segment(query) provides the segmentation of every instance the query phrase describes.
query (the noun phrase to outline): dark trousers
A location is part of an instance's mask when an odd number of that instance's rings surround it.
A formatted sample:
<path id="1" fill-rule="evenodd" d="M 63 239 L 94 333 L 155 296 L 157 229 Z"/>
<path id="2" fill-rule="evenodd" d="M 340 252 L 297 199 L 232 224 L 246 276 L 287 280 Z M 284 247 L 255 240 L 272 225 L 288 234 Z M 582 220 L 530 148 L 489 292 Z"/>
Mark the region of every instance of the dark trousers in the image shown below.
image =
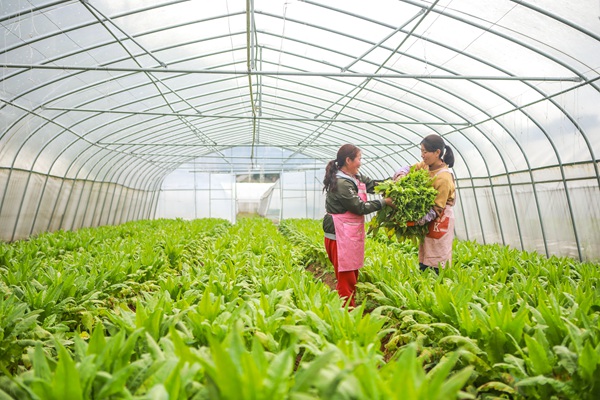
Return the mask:
<path id="1" fill-rule="evenodd" d="M 434 270 L 438 275 L 439 273 L 439 268 L 437 267 L 428 266 L 422 263 L 419 263 L 419 267 L 420 271 L 425 271 L 429 269 Z"/>

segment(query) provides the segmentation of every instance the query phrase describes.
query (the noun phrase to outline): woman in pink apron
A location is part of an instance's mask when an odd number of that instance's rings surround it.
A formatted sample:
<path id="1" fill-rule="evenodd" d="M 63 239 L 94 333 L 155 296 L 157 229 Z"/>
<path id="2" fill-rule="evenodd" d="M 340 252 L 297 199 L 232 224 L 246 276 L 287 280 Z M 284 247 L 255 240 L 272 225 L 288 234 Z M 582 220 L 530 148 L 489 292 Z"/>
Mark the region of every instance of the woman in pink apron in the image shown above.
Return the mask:
<path id="1" fill-rule="evenodd" d="M 419 266 L 422 271 L 429 269 L 439 272 L 439 268 L 451 267 L 452 259 L 452 245 L 454 237 L 454 218 L 453 207 L 456 199 L 454 178 L 449 169 L 454 165 L 454 157 L 452 149 L 445 144 L 441 136 L 433 134 L 426 137 L 421 141 L 421 156 L 423 161 L 415 164 L 415 169 L 427 169 L 431 177 L 435 177 L 433 187 L 438 191 L 433 208 L 421 220 L 414 222 L 419 225 L 428 224 L 429 230 L 419 248 Z M 402 168 L 395 173 L 394 180 L 410 172 L 410 166 Z"/>
<path id="2" fill-rule="evenodd" d="M 355 307 L 355 289 L 358 277 L 358 270 L 364 265 L 365 237 L 365 224 L 364 215 L 380 210 L 386 204 L 391 206 L 392 202 L 390 198 L 367 201 L 367 192 L 372 193 L 374 188 L 379 182 L 359 174 L 359 169 L 361 165 L 361 152 L 359 148 L 351 144 L 344 144 L 338 151 L 336 159 L 329 162 L 327 166 L 323 183 L 326 194 L 326 214 L 323 220 L 323 227 L 325 234 L 325 247 L 329 258 L 334 267 L 337 283 L 336 288 L 340 297 L 345 298 L 348 307 Z"/>

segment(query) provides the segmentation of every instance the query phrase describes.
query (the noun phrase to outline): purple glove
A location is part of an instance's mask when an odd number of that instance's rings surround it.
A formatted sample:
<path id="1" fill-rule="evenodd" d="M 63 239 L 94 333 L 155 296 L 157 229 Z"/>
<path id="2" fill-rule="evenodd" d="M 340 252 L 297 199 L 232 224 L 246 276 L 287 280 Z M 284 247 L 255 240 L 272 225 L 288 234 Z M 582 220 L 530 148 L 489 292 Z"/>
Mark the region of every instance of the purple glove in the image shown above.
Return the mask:
<path id="1" fill-rule="evenodd" d="M 416 222 L 417 225 L 421 225 L 421 226 L 426 224 L 437 218 L 437 214 L 433 208 L 426 214 L 426 215 L 417 221 Z"/>
<path id="2" fill-rule="evenodd" d="M 394 175 L 393 178 L 394 181 L 408 174 L 410 170 L 411 166 L 404 166 L 397 170 Z"/>

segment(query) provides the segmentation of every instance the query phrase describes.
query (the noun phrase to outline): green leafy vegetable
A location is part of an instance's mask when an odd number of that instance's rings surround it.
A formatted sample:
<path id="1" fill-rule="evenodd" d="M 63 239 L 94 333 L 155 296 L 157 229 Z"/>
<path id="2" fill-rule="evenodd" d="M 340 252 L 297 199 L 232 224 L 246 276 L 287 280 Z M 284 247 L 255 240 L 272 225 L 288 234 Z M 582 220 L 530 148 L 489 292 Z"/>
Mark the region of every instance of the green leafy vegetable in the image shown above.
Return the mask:
<path id="1" fill-rule="evenodd" d="M 387 180 L 375 187 L 375 192 L 391 198 L 396 208 L 384 206 L 369 223 L 369 233 L 375 236 L 379 229 L 383 229 L 388 238 L 396 237 L 400 241 L 407 239 L 420 241 L 427 233 L 427 225 L 419 226 L 420 225 L 407 226 L 407 223 L 417 221 L 426 215 L 429 210 L 433 207 L 437 191 L 432 185 L 433 179 L 426 170 L 422 169 L 417 170 L 412 167 L 409 173 L 396 181 Z"/>

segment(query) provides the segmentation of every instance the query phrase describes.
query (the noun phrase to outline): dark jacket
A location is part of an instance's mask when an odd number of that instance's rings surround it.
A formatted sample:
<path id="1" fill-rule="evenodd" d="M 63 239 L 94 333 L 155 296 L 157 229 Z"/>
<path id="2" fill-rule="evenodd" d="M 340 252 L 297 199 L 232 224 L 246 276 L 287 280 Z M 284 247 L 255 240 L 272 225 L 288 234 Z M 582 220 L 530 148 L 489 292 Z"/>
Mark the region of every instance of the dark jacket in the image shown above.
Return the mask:
<path id="1" fill-rule="evenodd" d="M 326 196 L 325 209 L 327 213 L 324 217 L 323 222 L 323 230 L 328 237 L 332 238 L 331 235 L 335 235 L 335 229 L 332 216 L 328 214 L 342 214 L 348 211 L 358 215 L 365 215 L 379 210 L 383 207 L 385 203 L 383 199 L 379 199 L 363 202 L 358 196 L 358 188 L 354 181 L 342 173 L 337 173 L 337 187 L 335 192 L 327 192 Z M 381 182 L 359 174 L 355 177 L 365 184 L 368 193 L 374 193 L 374 187 Z"/>

